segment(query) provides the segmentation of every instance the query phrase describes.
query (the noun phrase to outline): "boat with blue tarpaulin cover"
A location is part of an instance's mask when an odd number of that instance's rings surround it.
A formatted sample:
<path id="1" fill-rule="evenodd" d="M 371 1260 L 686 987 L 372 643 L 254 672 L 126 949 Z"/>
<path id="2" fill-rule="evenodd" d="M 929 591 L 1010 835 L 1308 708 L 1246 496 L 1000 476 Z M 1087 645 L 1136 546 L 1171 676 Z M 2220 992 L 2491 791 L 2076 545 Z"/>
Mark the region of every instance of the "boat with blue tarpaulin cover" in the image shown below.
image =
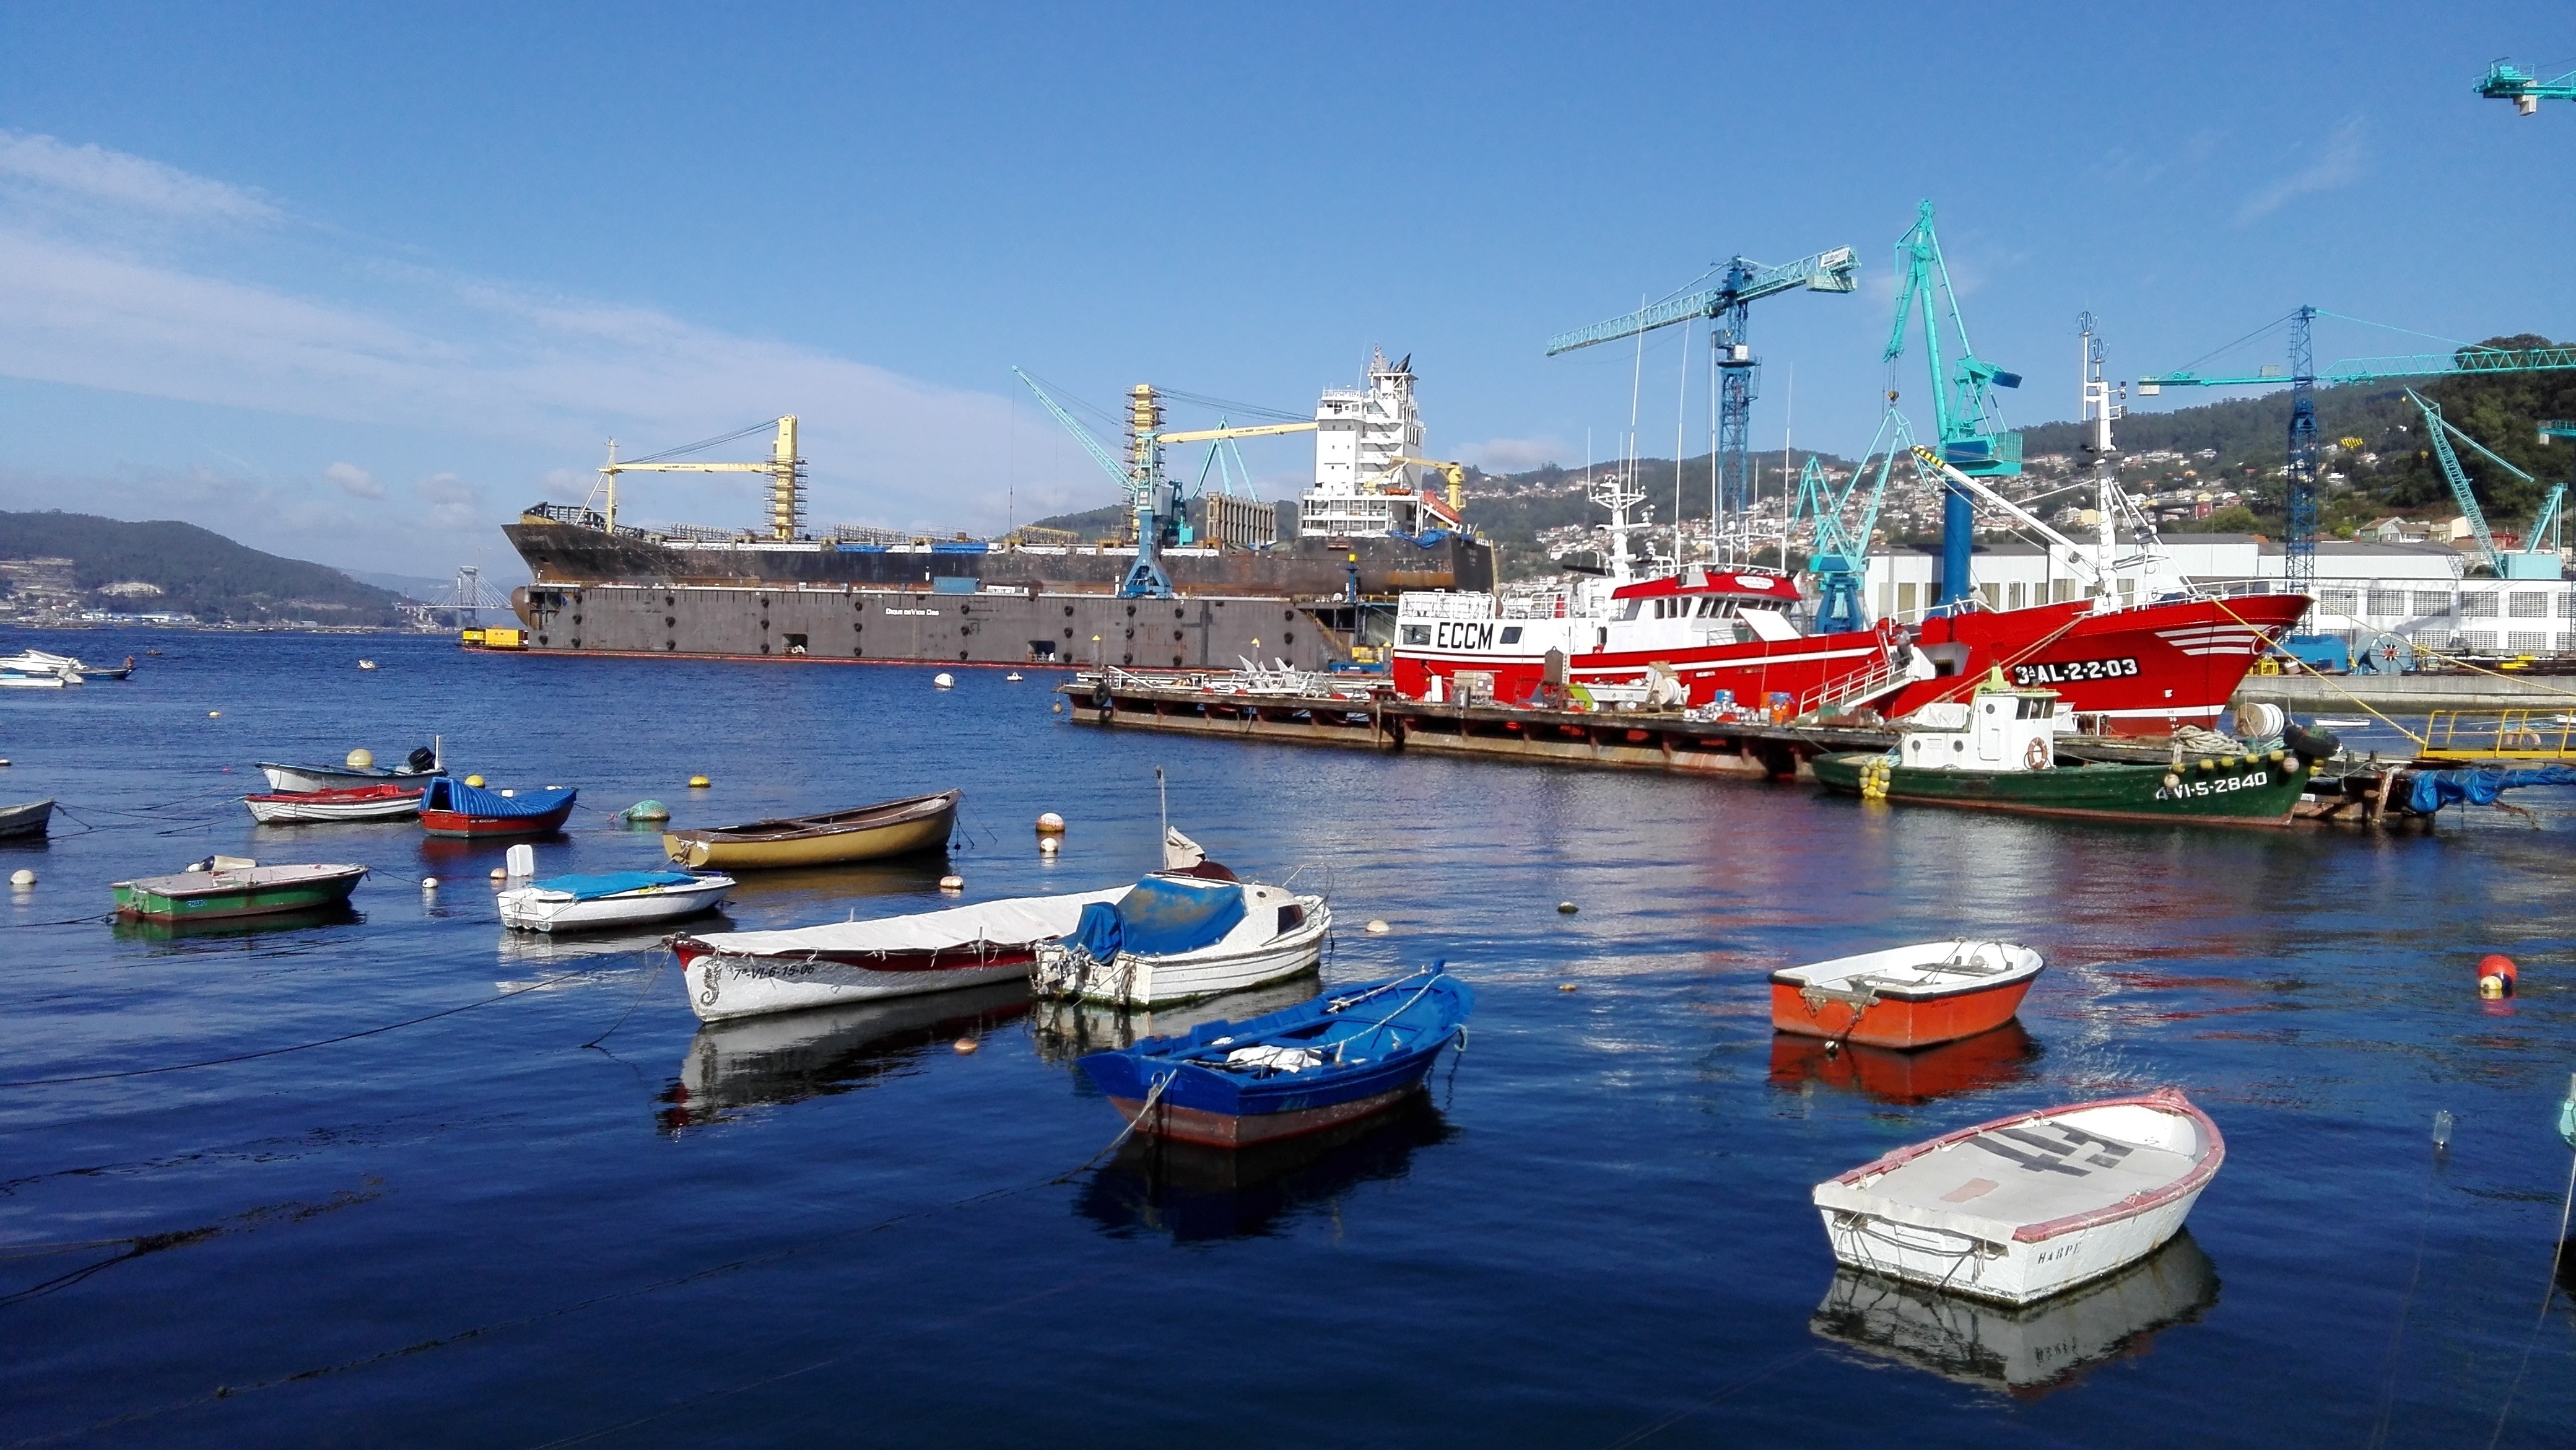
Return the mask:
<path id="1" fill-rule="evenodd" d="M 426 834 L 435 837 L 484 837 L 549 833 L 560 829 L 572 810 L 578 790 L 554 785 L 523 794 L 498 792 L 468 785 L 449 776 L 439 776 L 430 781 L 418 813 Z"/>

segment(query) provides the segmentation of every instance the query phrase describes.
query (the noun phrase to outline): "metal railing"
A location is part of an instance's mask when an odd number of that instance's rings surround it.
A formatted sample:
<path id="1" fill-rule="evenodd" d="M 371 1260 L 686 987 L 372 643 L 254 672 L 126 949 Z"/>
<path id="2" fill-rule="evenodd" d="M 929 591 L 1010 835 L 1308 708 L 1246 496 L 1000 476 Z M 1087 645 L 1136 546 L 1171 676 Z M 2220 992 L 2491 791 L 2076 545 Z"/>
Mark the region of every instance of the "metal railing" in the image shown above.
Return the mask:
<path id="1" fill-rule="evenodd" d="M 2435 711 L 2429 716 L 2419 752 L 2424 758 L 2454 760 L 2508 759 L 2576 760 L 2576 712 L 2527 710 L 2492 712 Z"/>

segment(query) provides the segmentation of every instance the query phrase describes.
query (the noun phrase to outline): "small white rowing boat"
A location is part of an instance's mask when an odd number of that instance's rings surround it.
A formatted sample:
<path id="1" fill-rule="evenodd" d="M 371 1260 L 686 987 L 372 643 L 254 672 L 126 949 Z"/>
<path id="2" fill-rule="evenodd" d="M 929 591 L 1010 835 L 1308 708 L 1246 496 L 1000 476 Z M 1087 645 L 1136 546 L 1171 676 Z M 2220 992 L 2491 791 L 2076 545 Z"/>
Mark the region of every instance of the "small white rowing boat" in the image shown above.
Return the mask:
<path id="1" fill-rule="evenodd" d="M 674 919 L 717 908 L 737 882 L 728 876 L 670 871 L 639 871 L 590 875 L 567 875 L 503 891 L 495 897 L 505 927 L 542 932 L 628 925 Z"/>
<path id="2" fill-rule="evenodd" d="M 426 784 L 406 786 L 383 782 L 375 785 L 308 791 L 254 794 L 244 797 L 245 805 L 260 824 L 402 820 L 417 816 Z"/>
<path id="3" fill-rule="evenodd" d="M 1813 1194 L 1835 1256 L 1843 1265 L 2002 1303 L 2027 1304 L 2101 1277 L 2142 1258 L 2174 1235 L 2224 1159 L 2224 1142 L 2213 1122 L 2176 1089 L 2046 1109 L 1976 1125 L 1897 1151 L 1817 1186 Z"/>

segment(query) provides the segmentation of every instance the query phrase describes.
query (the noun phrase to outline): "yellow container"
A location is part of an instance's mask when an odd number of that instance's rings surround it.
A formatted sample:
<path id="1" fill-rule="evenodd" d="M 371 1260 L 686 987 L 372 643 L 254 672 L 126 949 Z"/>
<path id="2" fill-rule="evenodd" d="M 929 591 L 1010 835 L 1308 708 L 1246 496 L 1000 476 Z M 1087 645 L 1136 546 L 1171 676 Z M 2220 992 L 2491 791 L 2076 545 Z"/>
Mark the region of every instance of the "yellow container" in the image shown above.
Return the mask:
<path id="1" fill-rule="evenodd" d="M 483 631 L 485 648 L 494 649 L 522 649 L 526 648 L 524 631 L 517 628 L 488 628 Z"/>

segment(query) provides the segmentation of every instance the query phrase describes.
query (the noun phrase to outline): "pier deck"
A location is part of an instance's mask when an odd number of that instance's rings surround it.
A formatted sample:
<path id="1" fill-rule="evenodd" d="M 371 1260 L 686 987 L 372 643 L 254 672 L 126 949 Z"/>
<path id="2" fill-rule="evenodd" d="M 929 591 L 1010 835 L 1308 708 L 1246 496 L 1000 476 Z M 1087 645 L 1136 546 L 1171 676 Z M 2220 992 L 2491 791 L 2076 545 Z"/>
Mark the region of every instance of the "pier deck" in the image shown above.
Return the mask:
<path id="1" fill-rule="evenodd" d="M 1115 671 L 1082 673 L 1057 688 L 1074 723 L 1097 728 L 1129 728 L 1240 740 L 1763 780 L 1813 780 L 1808 764 L 1816 755 L 1890 749 L 1898 733 L 1891 727 L 1696 720 L 1680 712 L 1547 710 L 1479 704 L 1435 704 L 1404 699 L 1358 680 L 1331 694 L 1259 690 L 1187 677 L 1162 678 Z M 2391 799 L 2402 767 L 2374 764 L 2317 780 L 2293 814 L 2300 823 L 2431 828 L 2431 817 L 2414 817 Z M 2165 759 L 2170 747 L 2160 742 L 2068 736 L 2057 747 L 2064 757 L 2112 762 L 2149 762 Z"/>

